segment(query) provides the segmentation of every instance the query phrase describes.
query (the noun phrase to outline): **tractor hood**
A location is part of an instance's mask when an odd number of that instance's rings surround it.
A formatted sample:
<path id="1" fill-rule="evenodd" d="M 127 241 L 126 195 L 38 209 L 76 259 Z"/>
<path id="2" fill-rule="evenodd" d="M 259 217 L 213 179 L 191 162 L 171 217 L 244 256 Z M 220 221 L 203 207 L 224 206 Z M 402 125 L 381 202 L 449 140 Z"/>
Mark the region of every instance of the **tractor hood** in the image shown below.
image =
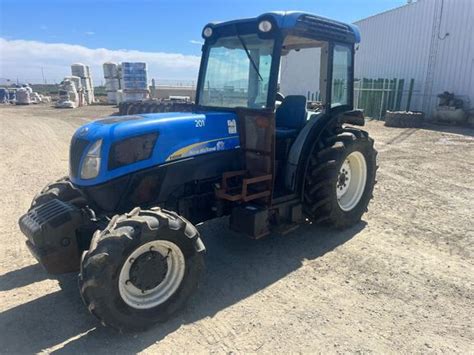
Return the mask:
<path id="1" fill-rule="evenodd" d="M 113 116 L 86 124 L 77 130 L 72 138 L 70 150 L 70 177 L 73 183 L 84 186 L 89 186 L 103 183 L 118 177 L 163 164 L 174 163 L 181 159 L 191 159 L 195 156 L 225 150 L 236 149 L 240 147 L 240 141 L 237 131 L 236 114 L 232 112 L 170 112 L 166 113 L 145 114 L 124 116 Z M 91 153 L 94 160 L 94 164 L 98 165 L 96 177 L 93 173 L 85 174 L 81 173 L 84 163 L 91 159 Z"/>

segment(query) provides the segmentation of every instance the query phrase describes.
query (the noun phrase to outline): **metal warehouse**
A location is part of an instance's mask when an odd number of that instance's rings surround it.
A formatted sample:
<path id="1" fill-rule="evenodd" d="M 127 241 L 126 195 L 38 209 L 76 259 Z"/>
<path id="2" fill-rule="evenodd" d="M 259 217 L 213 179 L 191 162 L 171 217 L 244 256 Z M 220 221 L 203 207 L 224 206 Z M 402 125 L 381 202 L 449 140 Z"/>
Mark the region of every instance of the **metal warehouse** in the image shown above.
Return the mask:
<path id="1" fill-rule="evenodd" d="M 445 91 L 453 92 L 465 101 L 465 106 L 473 108 L 474 101 L 474 0 L 419 0 L 405 5 L 367 18 L 356 22 L 361 32 L 362 42 L 356 47 L 355 68 L 355 75 L 360 81 L 360 85 L 355 87 L 356 105 L 361 103 L 357 101 L 358 92 L 364 80 L 372 82 L 372 90 L 386 91 L 392 79 L 405 84 L 398 88 L 403 92 L 399 99 L 398 109 L 422 110 L 429 115 L 437 103 L 437 95 Z M 305 70 L 311 64 L 301 56 L 296 59 L 290 55 L 282 63 L 282 91 L 297 91 L 298 87 L 301 94 L 314 97 L 313 88 L 314 77 L 311 71 Z M 284 70 L 287 62 L 299 60 L 299 72 L 289 72 Z M 373 82 L 384 82 L 378 86 Z"/>

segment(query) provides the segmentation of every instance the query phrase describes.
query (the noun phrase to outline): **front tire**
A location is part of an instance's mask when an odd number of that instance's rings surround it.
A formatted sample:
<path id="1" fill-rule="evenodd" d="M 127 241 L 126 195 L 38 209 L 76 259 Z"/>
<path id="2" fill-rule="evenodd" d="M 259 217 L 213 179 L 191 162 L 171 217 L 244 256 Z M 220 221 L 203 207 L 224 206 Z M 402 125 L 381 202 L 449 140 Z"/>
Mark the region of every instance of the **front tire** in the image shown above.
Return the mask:
<path id="1" fill-rule="evenodd" d="M 377 152 L 374 148 L 374 141 L 369 137 L 367 132 L 351 128 L 344 128 L 337 134 L 323 139 L 318 146 L 314 147 L 308 162 L 304 179 L 304 210 L 309 219 L 317 223 L 321 223 L 341 229 L 350 227 L 359 222 L 362 216 L 367 210 L 368 205 L 373 196 L 377 168 L 376 163 Z"/>
<path id="2" fill-rule="evenodd" d="M 43 190 L 34 197 L 30 207 L 30 209 L 45 203 L 53 199 L 58 199 L 64 202 L 68 202 L 80 208 L 85 206 L 88 202 L 86 196 L 78 189 L 74 186 L 68 177 L 63 177 L 59 179 L 50 183 L 42 189 Z"/>
<path id="3" fill-rule="evenodd" d="M 199 278 L 204 268 L 203 254 L 204 248 L 196 228 L 189 222 L 175 213 L 157 208 L 145 211 L 137 208 L 128 214 L 114 217 L 105 230 L 96 232 L 91 243 L 90 250 L 83 255 L 79 283 L 81 295 L 89 311 L 99 319 L 103 325 L 110 326 L 120 331 L 141 331 L 166 320 L 177 311 L 182 308 L 197 287 Z"/>

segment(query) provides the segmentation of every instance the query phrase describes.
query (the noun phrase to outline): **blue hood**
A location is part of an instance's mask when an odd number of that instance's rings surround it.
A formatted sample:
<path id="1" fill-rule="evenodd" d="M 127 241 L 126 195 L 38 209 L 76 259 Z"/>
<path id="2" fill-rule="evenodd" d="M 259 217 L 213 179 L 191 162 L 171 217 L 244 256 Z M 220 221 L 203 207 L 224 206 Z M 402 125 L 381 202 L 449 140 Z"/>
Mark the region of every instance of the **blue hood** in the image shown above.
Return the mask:
<path id="1" fill-rule="evenodd" d="M 240 147 L 240 141 L 236 126 L 236 114 L 231 112 L 208 112 L 204 113 L 188 112 L 174 112 L 125 116 L 113 116 L 92 122 L 79 128 L 74 135 L 71 143 L 70 164 L 71 168 L 70 177 L 73 183 L 84 186 L 97 185 L 118 177 L 175 160 L 187 158 L 216 151 L 235 149 Z M 118 168 L 109 169 L 109 154 L 111 146 L 115 143 L 126 139 L 154 133 L 158 135 L 150 157 Z M 96 178 L 84 180 L 80 178 L 80 171 L 85 154 L 95 141 L 102 139 L 100 171 Z M 74 164 L 78 165 L 73 169 Z"/>

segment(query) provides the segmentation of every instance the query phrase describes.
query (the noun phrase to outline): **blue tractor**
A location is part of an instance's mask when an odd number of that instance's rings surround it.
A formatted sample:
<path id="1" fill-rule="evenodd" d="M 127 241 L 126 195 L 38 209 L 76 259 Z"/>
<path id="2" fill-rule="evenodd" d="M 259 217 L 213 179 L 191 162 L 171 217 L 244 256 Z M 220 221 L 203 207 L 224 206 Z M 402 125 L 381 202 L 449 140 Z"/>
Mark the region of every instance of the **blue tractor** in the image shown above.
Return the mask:
<path id="1" fill-rule="evenodd" d="M 366 132 L 354 127 L 365 125 L 362 113 L 353 109 L 354 53 L 360 35 L 356 27 L 310 14 L 298 12 L 272 12 L 253 18 L 205 25 L 202 34 L 204 41 L 195 104 L 134 106 L 135 114 L 112 116 L 84 125 L 75 132 L 70 145 L 69 176 L 49 184 L 35 197 L 28 212 L 20 218 L 19 224 L 30 250 L 50 274 L 58 274 L 79 271 L 80 293 L 90 312 L 104 324 L 123 331 L 144 329 L 167 318 L 181 308 L 196 288 L 204 265 L 204 243 L 194 224 L 223 216 L 229 216 L 230 228 L 254 238 L 260 238 L 274 232 L 290 231 L 302 223 L 322 223 L 339 229 L 349 227 L 359 222 L 371 199 L 376 176 L 376 153 L 373 141 Z M 317 57 L 308 59 L 319 63 L 319 74 L 312 79 L 318 87 L 318 95 L 302 95 L 286 87 L 285 97 L 279 88 L 288 57 L 308 49 Z M 142 113 L 146 111 L 163 111 L 159 113 Z"/>

